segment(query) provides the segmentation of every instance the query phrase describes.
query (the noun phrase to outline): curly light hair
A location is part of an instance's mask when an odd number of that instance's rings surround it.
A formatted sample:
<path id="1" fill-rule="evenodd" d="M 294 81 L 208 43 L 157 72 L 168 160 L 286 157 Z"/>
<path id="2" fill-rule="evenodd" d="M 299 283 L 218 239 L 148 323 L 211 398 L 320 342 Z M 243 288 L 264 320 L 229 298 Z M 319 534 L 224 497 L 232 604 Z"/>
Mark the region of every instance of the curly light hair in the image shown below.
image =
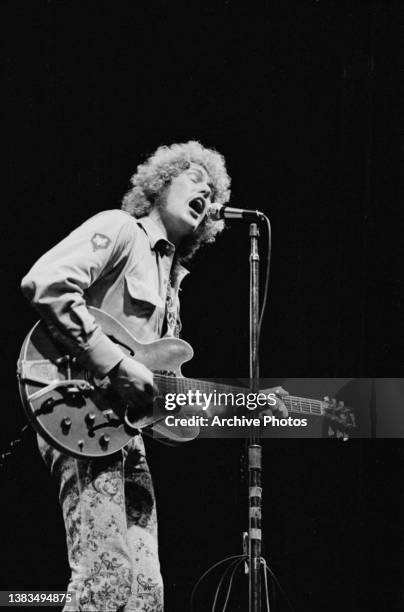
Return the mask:
<path id="1" fill-rule="evenodd" d="M 154 154 L 147 159 L 145 163 L 138 166 L 136 172 L 131 178 L 132 187 L 125 195 L 122 202 L 122 208 L 136 218 L 144 217 L 150 213 L 163 189 L 167 187 L 173 178 L 177 176 L 189 168 L 191 163 L 199 164 L 205 169 L 209 176 L 212 189 L 212 199 L 215 203 L 224 204 L 230 199 L 230 177 L 228 176 L 223 156 L 214 150 L 203 147 L 198 141 L 190 141 L 186 143 L 159 147 Z M 177 258 L 182 261 L 189 261 L 197 250 L 204 244 L 214 242 L 216 237 L 224 228 L 224 221 L 214 221 L 206 216 L 203 221 L 194 233 L 183 239 L 177 250 Z"/>

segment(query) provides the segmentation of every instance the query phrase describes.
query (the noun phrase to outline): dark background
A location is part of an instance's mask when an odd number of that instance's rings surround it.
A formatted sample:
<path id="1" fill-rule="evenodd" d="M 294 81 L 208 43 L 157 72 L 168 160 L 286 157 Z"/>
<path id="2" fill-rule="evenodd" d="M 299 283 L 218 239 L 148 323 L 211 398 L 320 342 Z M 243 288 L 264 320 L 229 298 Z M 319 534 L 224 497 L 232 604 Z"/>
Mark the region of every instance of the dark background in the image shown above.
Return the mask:
<path id="1" fill-rule="evenodd" d="M 403 369 L 403 218 L 399 189 L 398 40 L 400 21 L 399 2 L 288 1 L 248 2 L 83 2 L 55 1 L 2 3 L 4 36 L 3 139 L 5 150 L 1 235 L 3 328 L 2 340 L 3 408 L 0 449 L 16 436 L 24 421 L 15 386 L 15 364 L 21 342 L 37 317 L 19 293 L 19 281 L 36 258 L 82 221 L 102 209 L 118 207 L 137 164 L 160 145 L 196 139 L 224 153 L 232 180 L 234 206 L 262 209 L 269 215 L 274 229 L 269 305 L 262 332 L 261 373 L 276 380 L 291 377 L 401 377 Z M 401 440 L 353 440 L 345 444 L 330 440 L 281 441 L 264 444 L 265 554 L 298 612 L 403 610 L 403 565 L 394 559 L 403 551 L 403 444 Z M 246 483 L 240 468 L 242 442 L 199 440 L 182 449 L 148 445 L 154 475 L 160 518 L 160 550 L 166 586 L 167 612 L 189 609 L 189 594 L 198 577 L 214 562 L 241 551 L 241 533 L 246 527 Z M 192 275 L 185 281 L 182 301 L 183 335 L 197 351 L 185 375 L 243 377 L 248 373 L 248 226 L 234 226 L 194 261 Z M 56 492 L 36 453 L 31 432 L 9 459 L 1 477 L 1 588 L 63 589 L 68 579 L 63 531 Z M 246 577 L 240 576 L 230 610 L 245 610 Z M 212 583 L 200 591 L 197 610 L 209 610 L 214 590 Z M 278 594 L 272 610 L 288 609 Z"/>

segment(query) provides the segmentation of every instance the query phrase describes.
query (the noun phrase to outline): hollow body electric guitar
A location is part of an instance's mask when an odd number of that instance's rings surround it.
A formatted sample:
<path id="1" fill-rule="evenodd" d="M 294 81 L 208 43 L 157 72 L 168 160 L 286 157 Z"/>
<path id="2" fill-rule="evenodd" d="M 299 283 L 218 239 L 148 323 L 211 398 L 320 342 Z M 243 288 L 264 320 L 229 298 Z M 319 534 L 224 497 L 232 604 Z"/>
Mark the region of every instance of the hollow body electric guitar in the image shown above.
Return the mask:
<path id="1" fill-rule="evenodd" d="M 134 422 L 129 416 L 128 407 L 115 392 L 108 378 L 98 379 L 80 366 L 52 336 L 43 322 L 38 322 L 28 334 L 23 344 L 18 362 L 18 375 L 20 394 L 28 419 L 36 431 L 49 443 L 62 452 L 81 458 L 94 458 L 109 455 L 121 449 L 140 431 L 167 443 L 177 443 L 192 440 L 199 434 L 199 426 L 166 426 L 165 421 L 167 412 L 157 407 L 167 393 L 186 393 L 190 390 L 215 391 L 230 393 L 246 392 L 246 389 L 181 377 L 181 365 L 192 358 L 194 349 L 186 342 L 176 338 L 163 338 L 147 344 L 138 342 L 129 331 L 112 316 L 94 307 L 88 308 L 106 335 L 120 346 L 124 354 L 133 357 L 153 371 L 155 384 L 154 407 L 150 414 L 142 417 Z M 324 402 L 288 396 L 282 400 L 291 413 L 324 415 Z M 185 407 L 180 410 L 188 416 L 195 408 Z"/>

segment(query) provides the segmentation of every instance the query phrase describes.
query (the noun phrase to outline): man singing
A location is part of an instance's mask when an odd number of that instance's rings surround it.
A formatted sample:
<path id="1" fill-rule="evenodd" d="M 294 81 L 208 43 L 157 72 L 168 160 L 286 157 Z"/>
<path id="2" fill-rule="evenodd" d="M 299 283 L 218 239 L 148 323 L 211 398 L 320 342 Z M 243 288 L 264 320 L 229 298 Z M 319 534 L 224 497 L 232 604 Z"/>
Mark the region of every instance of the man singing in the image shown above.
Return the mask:
<path id="1" fill-rule="evenodd" d="M 125 355 L 96 323 L 86 306 L 95 306 L 115 317 L 141 342 L 150 342 L 164 335 L 179 336 L 180 327 L 178 291 L 186 271 L 182 264 L 191 258 L 200 246 L 213 241 L 223 228 L 223 221 L 212 221 L 207 213 L 211 202 L 222 204 L 228 201 L 230 180 L 222 156 L 195 141 L 160 148 L 143 164 L 139 165 L 131 180 L 133 186 L 123 199 L 122 209 L 101 212 L 84 223 L 38 260 L 22 282 L 23 292 L 38 311 L 56 340 L 63 343 L 78 362 L 98 378 L 108 377 L 120 396 L 131 401 L 143 411 L 151 407 L 152 400 L 153 374 L 143 364 Z M 56 450 L 38 436 L 40 452 L 59 484 L 59 492 L 65 525 L 71 577 L 68 589 L 75 603 L 64 607 L 65 612 L 73 610 L 91 611 L 158 612 L 163 611 L 163 588 L 158 557 L 156 512 L 152 483 L 141 436 L 137 434 L 122 451 L 100 459 L 75 459 Z"/>

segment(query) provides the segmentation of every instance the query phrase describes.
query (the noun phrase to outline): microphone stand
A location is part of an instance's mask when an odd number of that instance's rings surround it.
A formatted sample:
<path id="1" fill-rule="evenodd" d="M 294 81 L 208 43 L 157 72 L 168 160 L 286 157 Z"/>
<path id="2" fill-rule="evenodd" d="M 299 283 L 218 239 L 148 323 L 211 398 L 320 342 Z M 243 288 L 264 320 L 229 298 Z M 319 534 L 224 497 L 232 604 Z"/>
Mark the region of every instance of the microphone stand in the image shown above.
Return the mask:
<path id="1" fill-rule="evenodd" d="M 243 532 L 243 554 L 228 557 L 215 564 L 204 573 L 195 586 L 191 598 L 191 610 L 196 589 L 202 580 L 214 569 L 227 561 L 231 562 L 223 574 L 216 591 L 212 610 L 215 608 L 223 582 L 227 574 L 231 569 L 230 582 L 228 588 L 225 606 L 227 606 L 234 574 L 243 559 L 245 563 L 245 571 L 248 575 L 249 595 L 249 603 L 248 612 L 261 612 L 262 597 L 261 588 L 261 568 L 264 572 L 267 612 L 269 612 L 269 598 L 266 571 L 267 566 L 265 560 L 262 556 L 262 526 L 261 522 L 262 510 L 262 448 L 260 444 L 260 427 L 250 427 L 247 447 L 249 512 L 248 523 L 248 532 Z M 249 348 L 250 362 L 250 391 L 256 394 L 259 392 L 259 346 L 260 324 L 259 301 L 259 258 L 258 244 L 259 232 L 257 222 L 251 222 L 249 231 L 250 241 L 250 305 L 249 330 L 250 344 Z M 225 207 L 215 208 L 212 218 L 242 218 L 246 220 L 258 220 L 266 219 L 268 225 L 269 245 L 267 275 L 269 271 L 270 243 L 270 226 L 269 221 L 264 214 L 259 211 L 255 211 L 239 209 L 229 209 L 231 214 L 226 215 Z M 267 277 L 264 298 L 264 308 L 266 300 L 268 277 Z"/>
<path id="2" fill-rule="evenodd" d="M 261 612 L 261 562 L 262 534 L 261 528 L 262 504 L 262 488 L 261 484 L 262 462 L 262 448 L 259 443 L 259 436 L 254 429 L 251 429 L 248 446 L 249 503 L 248 559 L 249 605 L 249 612 Z M 258 245 L 259 231 L 256 223 L 250 223 L 250 230 L 250 318 L 250 391 L 257 394 L 259 390 L 259 288 L 259 256 Z"/>

